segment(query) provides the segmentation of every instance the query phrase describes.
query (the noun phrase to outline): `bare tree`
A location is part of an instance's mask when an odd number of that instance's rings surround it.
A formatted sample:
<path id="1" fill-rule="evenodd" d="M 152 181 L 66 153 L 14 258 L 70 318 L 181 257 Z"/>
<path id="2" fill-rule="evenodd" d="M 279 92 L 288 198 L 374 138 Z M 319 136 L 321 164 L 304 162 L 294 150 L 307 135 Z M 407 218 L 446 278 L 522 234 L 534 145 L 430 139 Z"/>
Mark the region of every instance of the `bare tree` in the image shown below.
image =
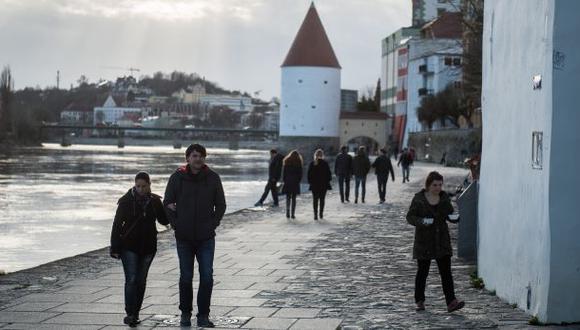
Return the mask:
<path id="1" fill-rule="evenodd" d="M 5 134 L 11 134 L 14 130 L 14 124 L 12 118 L 11 100 L 12 100 L 14 82 L 12 77 L 10 68 L 9 66 L 5 66 L 0 75 L 0 126 Z"/>

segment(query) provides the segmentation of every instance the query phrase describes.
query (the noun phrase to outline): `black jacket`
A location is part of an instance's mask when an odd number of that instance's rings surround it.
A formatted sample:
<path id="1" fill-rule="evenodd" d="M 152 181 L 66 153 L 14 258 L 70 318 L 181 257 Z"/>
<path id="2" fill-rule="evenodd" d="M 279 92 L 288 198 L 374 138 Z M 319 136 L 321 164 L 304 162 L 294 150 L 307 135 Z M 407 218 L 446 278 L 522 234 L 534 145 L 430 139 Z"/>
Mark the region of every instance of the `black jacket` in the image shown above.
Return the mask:
<path id="1" fill-rule="evenodd" d="M 425 195 L 425 188 L 418 193 L 415 194 L 406 217 L 408 223 L 415 226 L 415 234 L 413 252 L 413 259 L 434 259 L 452 255 L 452 249 L 448 226 L 446 222 L 448 215 L 453 213 L 454 210 L 448 194 L 442 190 L 439 203 L 435 206 L 430 205 Z M 434 223 L 430 225 L 423 224 L 423 218 L 434 218 Z"/>
<path id="2" fill-rule="evenodd" d="M 302 179 L 303 171 L 302 166 L 296 166 L 285 165 L 283 168 L 283 183 L 284 181 L 283 189 L 283 193 L 287 193 L 300 194 L 300 183 Z"/>
<path id="3" fill-rule="evenodd" d="M 358 155 L 354 157 L 352 164 L 353 170 L 353 174 L 358 177 L 365 177 L 368 173 L 370 169 L 370 162 L 369 158 L 365 155 Z"/>
<path id="4" fill-rule="evenodd" d="M 375 174 L 380 177 L 387 178 L 390 172 L 393 182 L 394 180 L 394 171 L 390 158 L 385 155 L 380 155 L 380 156 L 376 158 L 372 165 L 373 168 L 375 168 Z"/>
<path id="5" fill-rule="evenodd" d="M 340 153 L 336 158 L 335 162 L 334 171 L 335 175 L 340 176 L 351 176 L 352 174 L 352 163 L 353 159 L 352 156 L 347 153 Z"/>
<path id="6" fill-rule="evenodd" d="M 279 181 L 281 177 L 283 158 L 284 158 L 281 154 L 276 154 L 271 160 L 269 164 L 269 180 L 272 181 Z"/>
<path id="7" fill-rule="evenodd" d="M 150 201 L 145 208 L 138 204 L 132 188 L 125 195 L 118 200 L 118 205 L 113 224 L 111 234 L 111 242 L 110 253 L 120 254 L 122 249 L 126 249 L 142 255 L 148 255 L 156 252 L 157 246 L 157 230 L 155 222 L 157 220 L 160 224 L 169 225 L 160 196 L 152 194 Z"/>
<path id="8" fill-rule="evenodd" d="M 324 160 L 319 160 L 319 164 L 315 165 L 314 161 L 309 164 L 308 173 L 307 172 L 308 182 L 310 185 L 310 190 L 314 192 L 320 192 L 325 191 L 331 188 L 330 183 L 332 176 L 328 163 Z"/>
<path id="9" fill-rule="evenodd" d="M 226 202 L 221 180 L 218 174 L 213 171 L 206 166 L 202 168 L 198 174 L 194 175 L 189 169 L 189 165 L 178 168 L 170 177 L 165 192 L 164 205 L 176 203 L 176 211 L 173 211 L 166 207 L 167 214 L 175 231 L 175 235 L 176 239 L 202 241 L 215 237 L 215 229 L 218 227 L 226 209 Z"/>

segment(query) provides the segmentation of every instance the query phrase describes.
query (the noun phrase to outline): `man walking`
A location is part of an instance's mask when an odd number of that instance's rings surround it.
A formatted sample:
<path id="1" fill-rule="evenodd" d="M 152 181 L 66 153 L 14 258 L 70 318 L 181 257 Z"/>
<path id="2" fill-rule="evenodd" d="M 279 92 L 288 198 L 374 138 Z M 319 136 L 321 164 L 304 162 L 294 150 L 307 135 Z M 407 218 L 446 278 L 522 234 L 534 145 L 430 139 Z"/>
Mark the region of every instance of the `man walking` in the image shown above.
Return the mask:
<path id="1" fill-rule="evenodd" d="M 336 157 L 334 169 L 335 175 L 337 176 L 341 201 L 342 203 L 349 202 L 350 188 L 350 181 L 352 173 L 352 156 L 348 154 L 348 146 L 341 146 L 341 153 Z"/>
<path id="2" fill-rule="evenodd" d="M 254 204 L 254 206 L 262 206 L 264 201 L 267 197 L 270 191 L 273 199 L 273 206 L 276 207 L 278 206 L 278 199 L 277 182 L 281 179 L 282 163 L 284 157 L 278 153 L 276 149 L 271 149 L 270 152 L 269 175 L 268 181 L 265 187 L 264 192 L 259 201 Z"/>
<path id="3" fill-rule="evenodd" d="M 388 180 L 389 172 L 391 175 L 392 181 L 394 181 L 394 170 L 391 162 L 390 157 L 387 157 L 387 152 L 384 148 L 380 150 L 381 155 L 376 158 L 372 165 L 373 168 L 375 168 L 375 173 L 377 177 L 378 186 L 378 190 L 381 204 L 385 202 L 386 194 L 386 188 Z"/>
<path id="4" fill-rule="evenodd" d="M 402 182 L 404 183 L 409 181 L 409 177 L 410 167 L 413 161 L 413 159 L 412 155 L 408 149 L 404 147 L 403 151 L 399 157 L 399 162 L 398 160 L 397 166 L 401 165 L 402 168 L 403 180 Z"/>
<path id="5" fill-rule="evenodd" d="M 164 204 L 174 230 L 180 269 L 179 290 L 181 317 L 181 326 L 191 326 L 193 291 L 193 282 L 194 259 L 198 261 L 200 278 L 197 299 L 198 312 L 197 317 L 197 326 L 211 328 L 215 325 L 209 320 L 210 306 L 213 284 L 213 263 L 215 248 L 215 230 L 219 225 L 226 209 L 225 198 L 220 176 L 205 164 L 206 150 L 201 144 L 191 144 L 185 152 L 187 164 L 179 168 L 170 177 L 165 191 Z"/>
<path id="6" fill-rule="evenodd" d="M 366 149 L 364 146 L 360 146 L 357 152 L 357 154 L 354 158 L 352 163 L 353 173 L 355 177 L 355 204 L 358 203 L 359 190 L 359 186 L 362 186 L 361 201 L 363 203 L 365 203 L 366 184 L 366 178 L 368 173 L 370 169 L 370 162 L 368 157 L 366 153 Z"/>

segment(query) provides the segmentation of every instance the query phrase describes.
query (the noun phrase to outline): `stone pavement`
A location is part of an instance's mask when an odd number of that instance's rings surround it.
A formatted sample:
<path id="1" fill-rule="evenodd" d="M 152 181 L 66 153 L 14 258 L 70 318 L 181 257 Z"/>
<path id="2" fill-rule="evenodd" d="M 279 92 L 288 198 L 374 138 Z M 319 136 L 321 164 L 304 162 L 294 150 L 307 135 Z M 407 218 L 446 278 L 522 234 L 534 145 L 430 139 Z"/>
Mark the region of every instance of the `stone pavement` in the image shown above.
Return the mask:
<path id="1" fill-rule="evenodd" d="M 366 204 L 340 204 L 336 188 L 328 196 L 324 220 L 316 222 L 312 219 L 311 197 L 305 193 L 298 200 L 297 220 L 286 220 L 283 208 L 252 208 L 226 216 L 216 238 L 215 281 L 212 302 L 211 317 L 218 328 L 271 329 L 391 329 L 506 328 L 515 329 L 528 328 L 529 316 L 486 291 L 470 288 L 469 274 L 474 267 L 453 258 L 453 269 L 457 296 L 466 301 L 465 309 L 452 314 L 446 313 L 437 267 L 433 265 L 426 290 L 427 312 L 414 312 L 413 290 L 416 265 L 411 258 L 413 227 L 407 224 L 404 217 L 413 194 L 420 189 L 426 173 L 435 167 L 452 182 L 459 183 L 467 171 L 420 164 L 412 169 L 412 181 L 402 185 L 397 171 L 397 182 L 389 182 L 387 189 L 387 204 L 378 204 L 374 175 L 368 177 Z M 107 257 L 108 250 L 104 249 L 34 269 L 0 277 L 0 294 L 8 298 L 0 299 L 0 329 L 108 329 L 123 328 L 123 272 L 120 263 Z M 178 265 L 171 232 L 160 234 L 159 250 L 151 268 L 139 328 L 178 328 Z M 451 225 L 454 241 L 457 226 Z M 27 281 L 26 286 L 17 283 Z"/>

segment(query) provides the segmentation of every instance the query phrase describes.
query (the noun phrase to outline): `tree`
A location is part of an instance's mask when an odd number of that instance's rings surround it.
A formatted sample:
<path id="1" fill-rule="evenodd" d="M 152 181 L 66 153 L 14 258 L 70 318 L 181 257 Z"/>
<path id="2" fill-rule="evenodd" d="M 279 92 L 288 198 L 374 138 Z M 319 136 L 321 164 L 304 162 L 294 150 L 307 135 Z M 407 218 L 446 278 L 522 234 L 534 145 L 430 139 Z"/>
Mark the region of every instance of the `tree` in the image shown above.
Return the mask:
<path id="1" fill-rule="evenodd" d="M 361 92 L 362 96 L 360 100 L 357 105 L 357 111 L 368 112 L 378 112 L 380 108 L 377 104 L 376 99 L 376 91 L 371 86 L 367 86 L 365 90 Z M 380 104 L 380 85 L 378 86 L 379 90 L 379 106 Z"/>
<path id="2" fill-rule="evenodd" d="M 252 128 L 255 129 L 257 129 L 261 127 L 263 120 L 263 115 L 260 113 L 254 111 L 252 112 L 251 112 L 247 119 L 247 125 Z"/>
<path id="3" fill-rule="evenodd" d="M 375 103 L 376 111 L 379 111 L 380 109 L 381 91 L 381 82 L 380 77 L 377 82 L 376 88 L 375 90 L 374 101 Z"/>
<path id="4" fill-rule="evenodd" d="M 0 75 L 0 126 L 5 133 L 12 133 L 14 130 L 14 125 L 12 113 L 11 104 L 13 93 L 13 87 L 14 83 L 11 75 L 11 71 L 9 66 L 5 66 Z"/>
<path id="5" fill-rule="evenodd" d="M 461 90 L 454 87 L 453 84 L 449 84 L 445 89 L 435 94 L 431 94 L 424 97 L 421 101 L 420 105 L 417 110 L 417 116 L 420 122 L 426 123 L 430 131 L 433 123 L 438 120 L 449 120 L 454 126 L 459 127 L 459 118 L 463 117 L 467 118 L 469 114 L 469 109 L 464 102 L 465 100 Z"/>

